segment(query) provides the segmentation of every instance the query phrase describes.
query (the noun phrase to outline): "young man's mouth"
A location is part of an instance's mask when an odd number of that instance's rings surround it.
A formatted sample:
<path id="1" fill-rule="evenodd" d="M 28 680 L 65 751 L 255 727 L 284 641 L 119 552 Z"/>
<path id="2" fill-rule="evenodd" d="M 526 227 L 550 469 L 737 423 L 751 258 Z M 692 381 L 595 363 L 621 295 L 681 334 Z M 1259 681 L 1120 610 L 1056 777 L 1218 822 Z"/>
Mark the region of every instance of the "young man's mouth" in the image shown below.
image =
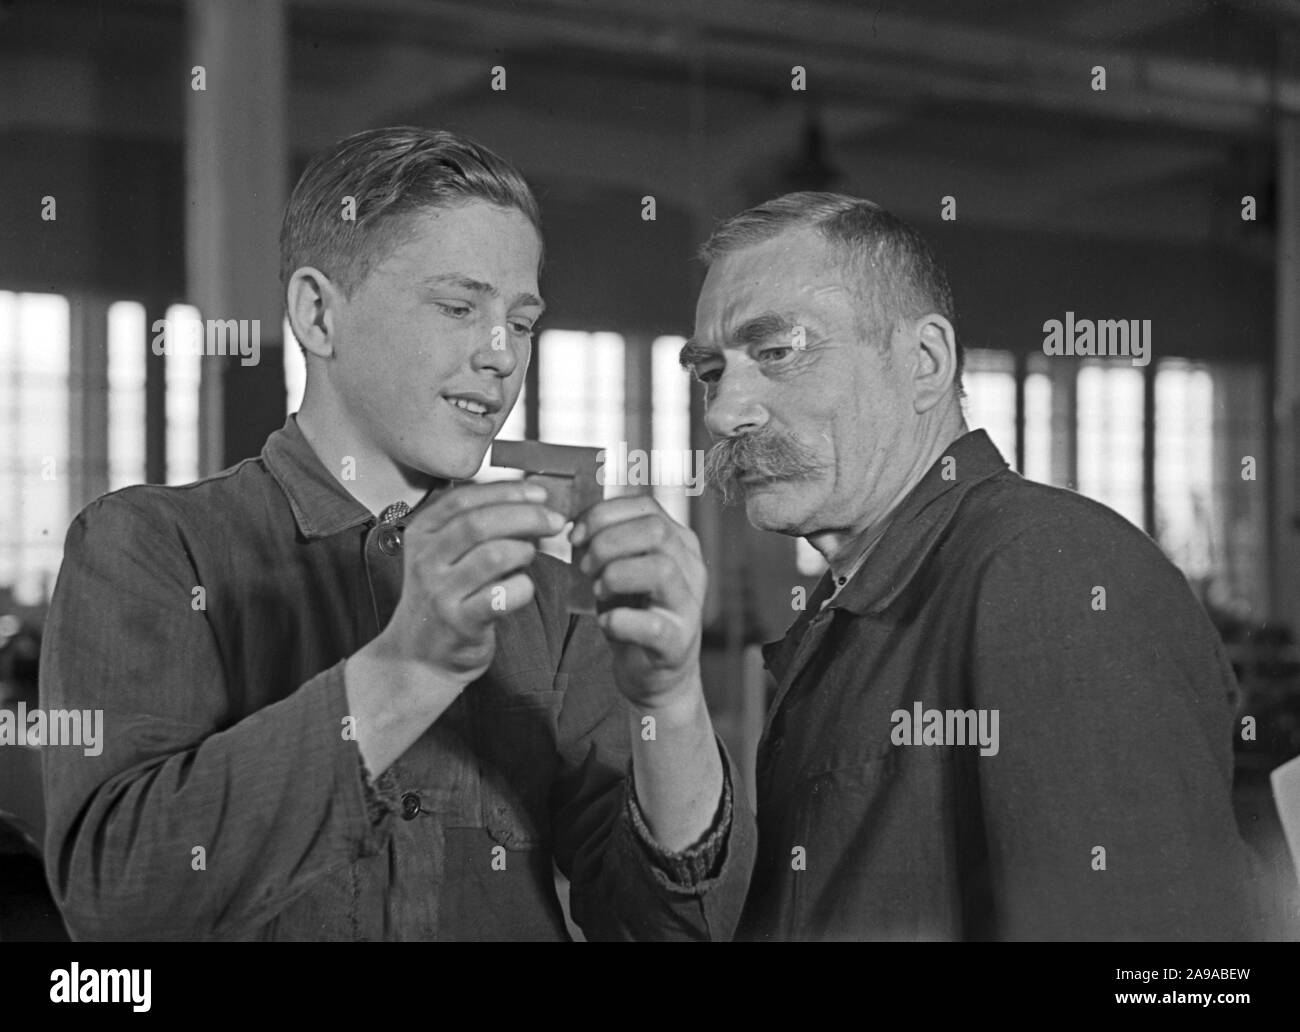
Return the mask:
<path id="1" fill-rule="evenodd" d="M 476 392 L 461 393 L 442 395 L 443 399 L 449 404 L 462 424 L 476 433 L 492 433 L 497 425 L 494 416 L 503 406 L 500 401 L 490 396 Z"/>

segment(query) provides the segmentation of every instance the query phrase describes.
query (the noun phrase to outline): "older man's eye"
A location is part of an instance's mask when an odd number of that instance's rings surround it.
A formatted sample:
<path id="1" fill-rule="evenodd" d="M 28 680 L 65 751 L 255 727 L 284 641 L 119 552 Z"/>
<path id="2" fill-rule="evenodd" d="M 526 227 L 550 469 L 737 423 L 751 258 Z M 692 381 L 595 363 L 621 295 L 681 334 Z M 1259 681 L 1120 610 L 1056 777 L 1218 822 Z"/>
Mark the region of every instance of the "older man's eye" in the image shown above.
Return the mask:
<path id="1" fill-rule="evenodd" d="M 761 349 L 758 353 L 759 358 L 777 362 L 793 352 L 793 348 L 786 346 L 784 347 L 772 347 Z"/>
<path id="2" fill-rule="evenodd" d="M 533 325 L 525 321 L 515 320 L 509 323 L 511 329 L 515 334 L 523 336 L 531 336 L 534 331 Z"/>

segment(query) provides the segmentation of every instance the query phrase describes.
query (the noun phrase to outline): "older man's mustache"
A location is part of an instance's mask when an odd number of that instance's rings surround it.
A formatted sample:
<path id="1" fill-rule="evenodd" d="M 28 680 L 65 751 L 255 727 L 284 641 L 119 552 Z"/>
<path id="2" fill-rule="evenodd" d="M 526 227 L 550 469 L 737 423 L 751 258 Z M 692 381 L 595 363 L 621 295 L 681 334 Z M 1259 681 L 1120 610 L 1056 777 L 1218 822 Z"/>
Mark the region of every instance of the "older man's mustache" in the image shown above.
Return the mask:
<path id="1" fill-rule="evenodd" d="M 824 467 L 810 450 L 794 438 L 770 429 L 763 429 L 724 439 L 710 449 L 704 460 L 703 474 L 706 481 L 721 493 L 725 505 L 741 496 L 743 489 L 740 481 L 742 477 L 755 476 L 771 480 L 803 479 L 811 477 L 822 471 Z"/>

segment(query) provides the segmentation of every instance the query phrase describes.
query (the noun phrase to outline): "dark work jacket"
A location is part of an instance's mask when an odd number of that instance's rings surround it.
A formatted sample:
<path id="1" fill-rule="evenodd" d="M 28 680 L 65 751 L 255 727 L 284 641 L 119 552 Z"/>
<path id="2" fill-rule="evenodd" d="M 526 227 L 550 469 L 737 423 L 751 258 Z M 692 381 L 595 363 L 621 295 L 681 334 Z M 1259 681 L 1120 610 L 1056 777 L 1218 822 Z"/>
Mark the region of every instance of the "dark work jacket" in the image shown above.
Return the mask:
<path id="1" fill-rule="evenodd" d="M 1233 674 L 1217 634 L 1182 576 L 1148 537 L 1112 511 L 1075 493 L 1026 481 L 1010 471 L 982 430 L 958 438 L 899 506 L 889 528 L 862 568 L 820 614 L 831 587 L 828 573 L 783 641 L 764 647 L 767 664 L 779 685 L 758 756 L 759 858 L 738 937 L 764 939 L 1209 939 L 1252 935 L 1245 850 L 1239 838 L 1230 801 Z M 959 716 L 939 740 L 928 711 L 981 711 L 998 714 L 997 752 L 961 742 L 969 725 Z M 919 702 L 923 726 L 912 727 Z"/>
<path id="2" fill-rule="evenodd" d="M 71 527 L 47 627 L 40 673 L 43 706 L 104 710 L 103 753 L 59 746 L 43 749 L 48 818 L 47 869 L 56 898 L 75 937 L 127 939 L 566 939 L 552 864 L 570 878 L 572 916 L 590 938 L 726 938 L 735 926 L 752 862 L 752 820 L 736 791 L 730 838 L 716 875 L 687 888 L 666 877 L 633 832 L 627 806 L 630 715 L 614 683 L 609 651 L 593 619 L 566 612 L 567 566 L 544 555 L 529 569 L 536 586 L 535 604 L 500 621 L 493 664 L 372 787 L 368 784 L 349 722 L 342 663 L 387 624 L 401 593 L 401 538 L 350 496 L 323 466 L 291 417 L 258 457 L 191 486 L 138 486 L 104 496 L 81 513 Z"/>

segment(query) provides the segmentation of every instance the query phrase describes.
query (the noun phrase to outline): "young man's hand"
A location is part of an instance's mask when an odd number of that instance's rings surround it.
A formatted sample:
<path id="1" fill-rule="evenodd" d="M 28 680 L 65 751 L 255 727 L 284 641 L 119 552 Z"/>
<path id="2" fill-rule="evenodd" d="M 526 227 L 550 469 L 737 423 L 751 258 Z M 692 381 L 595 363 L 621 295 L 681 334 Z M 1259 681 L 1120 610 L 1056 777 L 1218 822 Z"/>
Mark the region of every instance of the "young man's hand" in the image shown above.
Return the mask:
<path id="1" fill-rule="evenodd" d="M 404 575 L 402 595 L 390 622 L 381 635 L 397 653 L 426 664 L 467 686 L 489 667 L 495 650 L 495 624 L 501 618 L 530 604 L 535 588 L 525 570 L 535 559 L 538 541 L 561 530 L 566 520 L 544 506 L 544 489 L 514 482 L 469 485 L 451 490 L 408 523 L 403 537 Z"/>
<path id="2" fill-rule="evenodd" d="M 367 768 L 374 778 L 392 764 L 455 700 L 462 690 L 486 671 L 496 653 L 495 622 L 531 603 L 535 586 L 525 570 L 536 556 L 537 541 L 560 531 L 566 520 L 543 506 L 544 489 L 516 482 L 470 485 L 451 490 L 421 512 L 406 526 L 403 539 L 404 577 L 401 598 L 387 627 L 373 640 L 348 659 L 343 672 L 349 709 L 355 720 L 357 742 Z"/>

